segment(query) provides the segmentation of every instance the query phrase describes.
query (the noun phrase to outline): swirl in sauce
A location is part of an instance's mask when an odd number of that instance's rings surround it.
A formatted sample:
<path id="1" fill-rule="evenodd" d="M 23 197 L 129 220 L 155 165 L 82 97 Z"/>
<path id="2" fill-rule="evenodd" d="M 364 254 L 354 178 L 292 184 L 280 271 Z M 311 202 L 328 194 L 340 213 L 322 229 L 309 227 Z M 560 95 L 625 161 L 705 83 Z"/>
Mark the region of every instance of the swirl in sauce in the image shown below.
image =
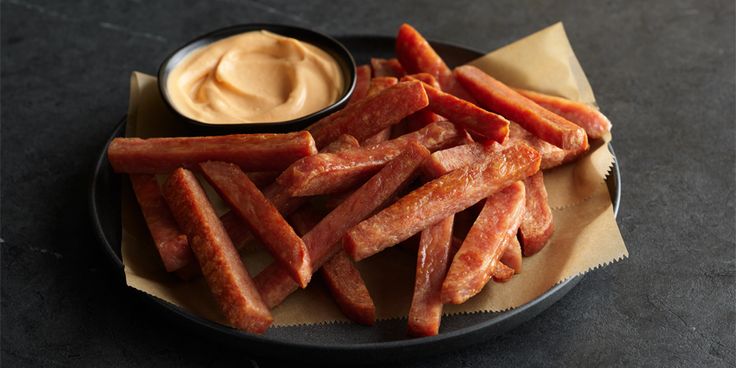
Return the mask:
<path id="1" fill-rule="evenodd" d="M 167 79 L 169 98 L 179 112 L 191 119 L 206 123 L 219 124 L 228 124 L 287 121 L 314 113 L 337 101 L 344 91 L 345 82 L 339 66 L 333 57 L 321 49 L 308 43 L 262 30 L 239 34 L 218 41 L 194 51 L 178 64 Z"/>

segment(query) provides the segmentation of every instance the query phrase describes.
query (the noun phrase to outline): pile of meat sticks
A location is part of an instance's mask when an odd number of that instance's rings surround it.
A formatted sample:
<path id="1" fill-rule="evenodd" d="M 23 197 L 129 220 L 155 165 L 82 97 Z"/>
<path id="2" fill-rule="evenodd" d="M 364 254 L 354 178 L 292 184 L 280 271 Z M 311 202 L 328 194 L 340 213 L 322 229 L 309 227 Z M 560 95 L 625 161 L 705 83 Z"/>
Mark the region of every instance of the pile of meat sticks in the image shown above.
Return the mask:
<path id="1" fill-rule="evenodd" d="M 228 324 L 236 328 L 262 334 L 274 321 L 270 312 L 299 287 L 304 288 L 318 271 L 342 311 L 353 321 L 368 325 L 375 323 L 375 305 L 355 263 L 400 243 L 418 252 L 415 285 L 408 321 L 410 335 L 419 336 L 438 334 L 443 303 L 462 303 L 481 291 L 491 278 L 501 283 L 521 271 L 522 256 L 532 256 L 547 243 L 554 230 L 541 170 L 576 159 L 588 150 L 588 139 L 598 139 L 611 129 L 609 121 L 594 108 L 564 99 L 508 87 L 475 67 L 463 66 L 450 70 L 426 40 L 409 25 L 401 26 L 396 43 L 396 60 L 375 59 L 358 69 L 356 89 L 347 106 L 302 131 L 285 134 L 242 134 L 222 136 L 158 138 L 115 138 L 108 148 L 108 158 L 115 172 L 130 174 L 133 189 L 166 270 L 186 280 L 203 275 Z M 273 263 L 251 279 L 237 251 L 256 239 L 273 256 Z M 230 211 L 218 217 L 193 172 L 201 174 L 229 206 Z M 167 174 L 166 183 L 160 188 L 154 174 Z"/>

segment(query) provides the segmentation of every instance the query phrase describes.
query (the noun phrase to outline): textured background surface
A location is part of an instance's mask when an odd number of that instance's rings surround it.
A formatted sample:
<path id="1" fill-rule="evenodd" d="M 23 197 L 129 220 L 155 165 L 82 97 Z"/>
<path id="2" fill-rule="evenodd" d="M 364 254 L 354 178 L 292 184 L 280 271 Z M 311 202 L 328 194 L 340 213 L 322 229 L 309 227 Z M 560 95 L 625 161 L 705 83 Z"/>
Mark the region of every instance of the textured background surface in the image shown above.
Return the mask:
<path id="1" fill-rule="evenodd" d="M 457 352 L 425 360 L 396 363 L 406 367 L 638 365 L 643 366 L 736 366 L 736 298 L 734 189 L 735 185 L 734 96 L 734 1 L 652 1 L 629 5 L 609 1 L 583 2 L 499 1 L 490 3 L 396 1 L 380 3 L 314 1 L 295 4 L 288 2 L 80 1 L 75 4 L 41 0 L 7 0 L 1 2 L 2 104 L 2 366 L 174 366 L 178 367 L 211 366 L 248 362 L 242 354 L 181 331 L 134 300 L 113 278 L 96 243 L 88 219 L 86 196 L 93 159 L 126 108 L 128 76 L 133 69 L 154 73 L 160 60 L 175 46 L 196 35 L 226 25 L 249 22 L 281 22 L 311 27 L 332 34 L 365 33 L 392 35 L 403 21 L 411 23 L 428 37 L 488 51 L 561 20 L 596 93 L 600 106 L 614 123 L 614 142 L 621 166 L 624 187 L 619 224 L 632 256 L 627 260 L 590 273 L 569 295 L 538 317 L 507 334 Z"/>

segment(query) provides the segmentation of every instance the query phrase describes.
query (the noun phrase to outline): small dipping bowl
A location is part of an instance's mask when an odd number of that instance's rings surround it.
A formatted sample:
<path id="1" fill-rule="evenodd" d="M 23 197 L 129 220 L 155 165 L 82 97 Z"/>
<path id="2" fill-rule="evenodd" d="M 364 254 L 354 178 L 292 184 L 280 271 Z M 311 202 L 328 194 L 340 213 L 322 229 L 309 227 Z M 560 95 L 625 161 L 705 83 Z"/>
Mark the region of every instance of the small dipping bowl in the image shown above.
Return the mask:
<path id="1" fill-rule="evenodd" d="M 245 24 L 222 28 L 195 38 L 177 49 L 164 59 L 158 71 L 159 91 L 164 102 L 175 115 L 185 124 L 190 125 L 192 133 L 199 135 L 213 135 L 243 133 L 280 133 L 301 130 L 322 118 L 342 108 L 347 103 L 355 88 L 356 70 L 355 62 L 349 51 L 338 41 L 324 34 L 311 30 L 294 26 L 273 24 Z M 215 42 L 228 37 L 248 32 L 264 30 L 283 36 L 292 38 L 309 43 L 321 49 L 331 56 L 337 63 L 342 74 L 344 82 L 344 90 L 337 101 L 313 113 L 287 121 L 271 122 L 257 122 L 220 124 L 201 121 L 190 118 L 179 111 L 169 95 L 167 79 L 178 64 L 194 51 Z"/>

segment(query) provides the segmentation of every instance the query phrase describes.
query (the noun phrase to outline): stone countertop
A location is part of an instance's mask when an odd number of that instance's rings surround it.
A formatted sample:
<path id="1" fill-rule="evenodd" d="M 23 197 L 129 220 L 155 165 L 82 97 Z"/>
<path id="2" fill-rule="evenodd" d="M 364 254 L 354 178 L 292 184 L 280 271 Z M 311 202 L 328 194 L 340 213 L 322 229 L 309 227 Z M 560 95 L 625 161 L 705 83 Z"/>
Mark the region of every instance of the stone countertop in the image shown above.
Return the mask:
<path id="1" fill-rule="evenodd" d="M 623 2 L 601 1 L 390 2 L 140 1 L 93 1 L 5 0 L 0 3 L 1 22 L 2 252 L 1 338 L 3 366 L 181 367 L 214 366 L 249 362 L 243 354 L 186 332 L 153 314 L 131 296 L 110 271 L 90 226 L 86 199 L 93 161 L 118 120 L 126 111 L 129 73 L 134 69 L 154 74 L 160 61 L 171 49 L 196 35 L 227 25 L 251 22 L 281 22 L 310 27 L 334 35 L 354 33 L 393 35 L 400 24 L 408 21 L 428 37 L 489 51 L 561 20 L 601 105 L 614 124 L 614 143 L 622 172 L 623 188 L 619 225 L 632 256 L 621 262 L 589 273 L 571 293 L 539 316 L 508 333 L 463 350 L 417 361 L 395 362 L 400 367 L 513 366 L 736 366 L 736 300 L 734 187 L 736 183 L 734 17 L 734 1 L 673 1 Z M 259 366 L 276 366 L 279 362 L 259 361 Z"/>

